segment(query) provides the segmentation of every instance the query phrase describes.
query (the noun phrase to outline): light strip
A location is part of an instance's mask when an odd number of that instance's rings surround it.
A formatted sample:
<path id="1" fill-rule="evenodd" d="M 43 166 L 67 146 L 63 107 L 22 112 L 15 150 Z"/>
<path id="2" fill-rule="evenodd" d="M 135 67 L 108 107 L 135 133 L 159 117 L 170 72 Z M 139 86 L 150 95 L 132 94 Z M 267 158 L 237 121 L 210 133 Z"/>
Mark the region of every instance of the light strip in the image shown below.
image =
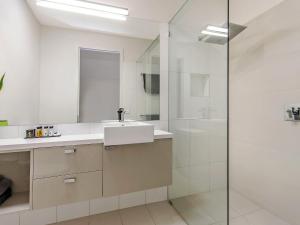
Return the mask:
<path id="1" fill-rule="evenodd" d="M 228 34 L 226 33 L 228 33 L 228 29 L 226 28 L 219 27 L 210 25 L 208 25 L 206 29 L 210 31 L 214 31 L 224 33 Z"/>
<path id="2" fill-rule="evenodd" d="M 35 3 L 39 6 L 58 10 L 70 12 L 87 15 L 95 16 L 112 19 L 120 20 L 124 21 L 127 20 L 128 10 L 123 8 L 121 8 L 105 5 L 88 2 L 86 2 L 75 0 L 39 0 Z"/>
<path id="3" fill-rule="evenodd" d="M 223 33 L 219 33 L 206 30 L 201 31 L 202 34 L 210 35 L 222 37 L 228 37 L 228 34 Z"/>

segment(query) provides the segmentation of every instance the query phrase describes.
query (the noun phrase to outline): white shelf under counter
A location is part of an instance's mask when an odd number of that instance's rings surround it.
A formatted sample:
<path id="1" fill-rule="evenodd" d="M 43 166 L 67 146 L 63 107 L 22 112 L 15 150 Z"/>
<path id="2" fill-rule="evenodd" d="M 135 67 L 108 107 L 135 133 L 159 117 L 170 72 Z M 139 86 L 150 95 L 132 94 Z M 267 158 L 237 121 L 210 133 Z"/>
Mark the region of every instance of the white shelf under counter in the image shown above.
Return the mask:
<path id="1" fill-rule="evenodd" d="M 30 195 L 31 185 L 31 177 L 32 165 L 31 167 L 32 152 L 29 150 L 21 152 L 13 152 L 0 154 L 0 175 L 4 176 L 12 181 L 12 196 L 7 199 L 4 203 L 0 205 L 0 215 L 14 213 L 29 210 L 31 209 L 31 199 Z"/>
<path id="2" fill-rule="evenodd" d="M 6 214 L 19 212 L 29 210 L 31 209 L 30 204 L 30 196 L 29 192 L 23 192 L 19 193 L 15 193 L 5 202 L 0 206 L 0 215 Z"/>

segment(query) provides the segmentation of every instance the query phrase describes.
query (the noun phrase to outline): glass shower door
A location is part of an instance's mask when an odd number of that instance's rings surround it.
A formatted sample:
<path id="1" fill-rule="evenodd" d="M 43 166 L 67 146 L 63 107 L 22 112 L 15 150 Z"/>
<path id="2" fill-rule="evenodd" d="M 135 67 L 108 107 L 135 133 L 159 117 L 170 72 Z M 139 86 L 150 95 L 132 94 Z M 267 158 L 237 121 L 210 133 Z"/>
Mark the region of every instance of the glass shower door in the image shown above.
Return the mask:
<path id="1" fill-rule="evenodd" d="M 169 130 L 174 133 L 173 172 L 173 182 L 168 191 L 170 199 L 174 207 L 189 225 L 212 225 L 227 224 L 228 206 L 227 171 L 227 73 L 228 51 L 227 11 L 227 0 L 189 0 L 173 19 L 170 23 L 169 58 Z"/>

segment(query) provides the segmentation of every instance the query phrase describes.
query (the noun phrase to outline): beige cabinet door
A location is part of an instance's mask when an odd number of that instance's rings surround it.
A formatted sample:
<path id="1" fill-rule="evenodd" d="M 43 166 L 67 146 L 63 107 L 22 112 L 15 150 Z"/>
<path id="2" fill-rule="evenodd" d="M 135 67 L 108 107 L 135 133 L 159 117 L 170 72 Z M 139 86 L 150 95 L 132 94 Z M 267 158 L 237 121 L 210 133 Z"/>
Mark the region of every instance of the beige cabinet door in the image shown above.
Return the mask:
<path id="1" fill-rule="evenodd" d="M 77 173 L 96 171 L 102 170 L 102 151 L 103 145 L 97 144 L 92 145 L 86 145 L 74 146 L 62 147 L 40 148 L 34 150 L 34 179 L 41 178 Z"/>
<path id="2" fill-rule="evenodd" d="M 163 186 L 170 185 L 172 181 L 172 139 L 160 139 L 162 140 L 157 140 L 153 143 L 139 144 L 129 145 L 113 146 L 103 150 L 103 196 L 111 196 L 154 188 Z"/>
<path id="3" fill-rule="evenodd" d="M 93 172 L 54 177 L 49 178 L 37 179 L 33 181 L 33 209 L 37 209 L 50 207 L 65 204 L 88 200 L 90 199 L 99 198 L 102 196 L 102 174 L 101 170 L 96 172 Z"/>

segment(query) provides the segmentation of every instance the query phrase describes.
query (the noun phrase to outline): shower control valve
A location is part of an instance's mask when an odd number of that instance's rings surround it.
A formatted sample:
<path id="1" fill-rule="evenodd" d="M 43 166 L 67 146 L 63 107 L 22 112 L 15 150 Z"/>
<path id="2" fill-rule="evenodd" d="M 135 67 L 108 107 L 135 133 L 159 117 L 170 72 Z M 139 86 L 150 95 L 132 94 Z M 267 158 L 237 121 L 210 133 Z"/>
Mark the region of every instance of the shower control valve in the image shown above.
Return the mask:
<path id="1" fill-rule="evenodd" d="M 296 111 L 294 107 L 292 107 L 292 112 L 294 116 L 299 116 L 300 112 L 300 108 L 298 107 Z"/>
<path id="2" fill-rule="evenodd" d="M 287 121 L 300 121 L 300 104 L 296 104 L 292 105 L 286 106 L 285 119 Z"/>

